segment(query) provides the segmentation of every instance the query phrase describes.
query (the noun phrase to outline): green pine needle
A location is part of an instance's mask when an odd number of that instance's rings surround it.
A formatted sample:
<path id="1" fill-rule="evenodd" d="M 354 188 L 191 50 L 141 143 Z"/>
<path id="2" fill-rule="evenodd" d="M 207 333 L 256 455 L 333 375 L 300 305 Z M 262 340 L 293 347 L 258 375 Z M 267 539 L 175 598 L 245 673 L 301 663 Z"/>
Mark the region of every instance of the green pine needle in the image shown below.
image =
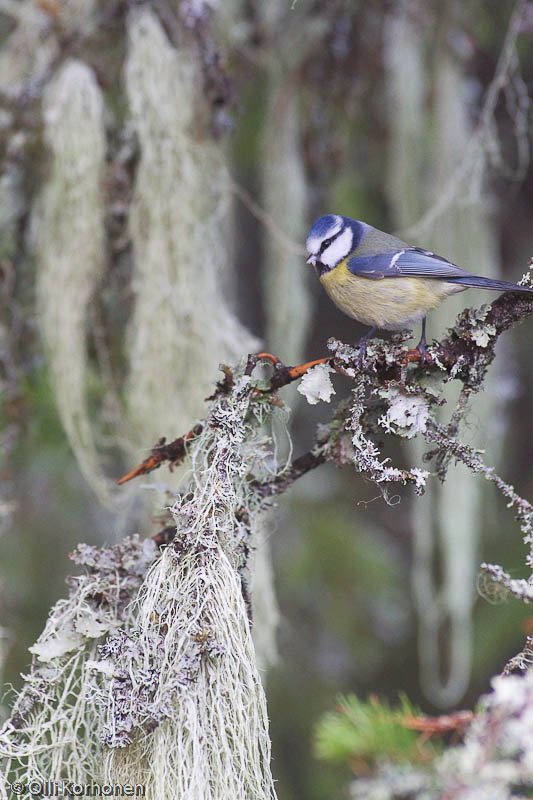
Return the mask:
<path id="1" fill-rule="evenodd" d="M 338 763 L 343 762 L 364 761 L 372 764 L 381 759 L 388 759 L 395 762 L 419 762 L 435 755 L 436 749 L 425 743 L 423 750 L 420 744 L 420 734 L 405 726 L 405 717 L 410 716 L 418 716 L 420 712 L 411 704 L 405 696 L 400 697 L 400 708 L 393 709 L 386 703 L 373 698 L 367 701 L 361 701 L 354 694 L 337 698 L 338 710 L 325 713 L 317 724 L 315 734 L 315 753 L 318 758 Z"/>

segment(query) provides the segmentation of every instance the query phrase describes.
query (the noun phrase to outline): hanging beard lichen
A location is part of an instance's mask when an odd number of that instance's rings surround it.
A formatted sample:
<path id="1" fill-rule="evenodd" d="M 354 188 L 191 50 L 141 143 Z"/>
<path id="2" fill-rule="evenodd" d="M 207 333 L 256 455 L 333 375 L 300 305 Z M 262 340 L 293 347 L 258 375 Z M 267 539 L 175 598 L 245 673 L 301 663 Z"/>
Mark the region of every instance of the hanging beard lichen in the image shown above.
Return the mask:
<path id="1" fill-rule="evenodd" d="M 190 800 L 218 800 L 222 798 L 275 798 L 270 766 L 270 749 L 266 703 L 255 656 L 243 590 L 248 554 L 253 545 L 254 511 L 259 499 L 254 497 L 250 474 L 261 475 L 271 442 L 262 436 L 257 404 L 251 420 L 247 420 L 250 400 L 249 378 L 242 377 L 230 395 L 215 403 L 203 432 L 191 443 L 191 484 L 172 509 L 177 526 L 176 539 L 150 571 L 136 601 L 137 628 L 133 636 L 110 638 L 102 654 L 114 673 L 104 692 L 107 704 L 105 740 L 111 747 L 107 761 L 107 778 L 114 783 L 132 779 L 145 785 L 148 798 L 186 797 Z"/>
<path id="2" fill-rule="evenodd" d="M 87 313 L 95 288 L 103 270 L 105 245 L 102 182 L 105 153 L 104 114 L 102 95 L 91 69 L 78 61 L 71 60 L 66 62 L 45 92 L 43 102 L 44 136 L 50 155 L 49 174 L 33 218 L 40 320 L 47 351 L 54 394 L 60 417 L 81 470 L 88 481 L 101 498 L 109 499 L 110 491 L 100 466 L 88 409 Z"/>
<path id="3" fill-rule="evenodd" d="M 4 759 L 1 782 L 67 778 L 81 783 L 93 780 L 113 784 L 143 784 L 147 798 L 186 797 L 190 800 L 217 800 L 221 798 L 272 800 L 276 797 L 270 767 L 270 748 L 266 702 L 251 636 L 249 592 L 249 558 L 257 540 L 263 511 L 270 501 L 258 488 L 267 477 L 274 445 L 264 426 L 273 406 L 266 397 L 264 402 L 242 370 L 235 372 L 233 389 L 218 393 L 198 433 L 187 445 L 190 468 L 172 511 L 177 526 L 174 541 L 158 556 L 154 541 L 127 540 L 109 549 L 81 547 L 76 559 L 90 574 L 75 579 L 71 597 L 55 605 L 43 634 L 31 650 L 36 657 L 11 717 L 0 734 L 0 754 Z M 272 464 L 272 475 L 285 467 Z"/>
<path id="4" fill-rule="evenodd" d="M 199 415 L 214 372 L 220 361 L 232 362 L 257 348 L 258 343 L 235 318 L 223 294 L 231 275 L 225 231 L 225 217 L 232 200 L 225 176 L 225 149 L 206 132 L 205 100 L 197 89 L 200 78 L 195 52 L 188 46 L 173 47 L 156 16 L 145 8 L 130 16 L 125 78 L 133 128 L 139 143 L 140 156 L 130 217 L 134 264 L 133 285 L 135 305 L 129 328 L 129 378 L 127 390 L 128 407 L 133 427 L 142 446 L 160 436 L 173 434 Z"/>
<path id="5" fill-rule="evenodd" d="M 95 670 L 98 648 L 104 636 L 123 625 L 126 630 L 134 625 L 128 605 L 138 590 L 148 566 L 158 552 L 151 539 L 141 542 L 136 538 L 128 538 L 113 547 L 101 548 L 80 545 L 71 558 L 85 569 L 87 574 L 71 579 L 72 590 L 68 599 L 59 601 L 51 610 L 45 629 L 31 650 L 34 656 L 30 672 L 24 676 L 24 686 L 13 706 L 11 716 L 0 731 L 0 799 L 10 799 L 9 781 L 58 780 L 65 778 L 76 783 L 102 780 L 102 748 L 98 740 L 101 710 L 95 686 L 101 675 Z"/>

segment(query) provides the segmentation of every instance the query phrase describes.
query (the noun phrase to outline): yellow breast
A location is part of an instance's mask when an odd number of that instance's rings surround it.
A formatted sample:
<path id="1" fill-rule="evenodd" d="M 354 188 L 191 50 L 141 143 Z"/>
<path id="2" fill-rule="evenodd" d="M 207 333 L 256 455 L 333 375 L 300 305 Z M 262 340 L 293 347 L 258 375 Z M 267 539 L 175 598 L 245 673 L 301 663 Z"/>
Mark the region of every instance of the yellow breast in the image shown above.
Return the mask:
<path id="1" fill-rule="evenodd" d="M 467 287 L 429 278 L 386 278 L 379 280 L 357 277 L 347 269 L 347 259 L 332 270 L 320 276 L 320 281 L 335 304 L 345 313 L 363 324 L 384 329 L 399 329 L 421 320 L 444 299 L 450 295 L 464 290 Z"/>

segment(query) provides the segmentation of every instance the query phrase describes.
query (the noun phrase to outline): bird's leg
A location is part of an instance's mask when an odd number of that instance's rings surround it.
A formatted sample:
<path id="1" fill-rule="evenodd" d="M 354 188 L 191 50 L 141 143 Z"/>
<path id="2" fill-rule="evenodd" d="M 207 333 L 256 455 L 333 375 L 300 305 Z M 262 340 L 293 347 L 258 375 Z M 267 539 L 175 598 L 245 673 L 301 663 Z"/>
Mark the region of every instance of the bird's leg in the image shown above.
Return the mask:
<path id="1" fill-rule="evenodd" d="M 356 346 L 360 347 L 361 353 L 361 360 L 363 361 L 366 356 L 366 350 L 368 341 L 375 333 L 378 327 L 374 326 L 362 336 L 356 344 Z"/>
<path id="2" fill-rule="evenodd" d="M 420 352 L 421 357 L 420 362 L 422 364 L 426 363 L 427 357 L 426 327 L 426 317 L 422 321 L 422 331 L 421 338 L 418 344 L 416 349 Z"/>

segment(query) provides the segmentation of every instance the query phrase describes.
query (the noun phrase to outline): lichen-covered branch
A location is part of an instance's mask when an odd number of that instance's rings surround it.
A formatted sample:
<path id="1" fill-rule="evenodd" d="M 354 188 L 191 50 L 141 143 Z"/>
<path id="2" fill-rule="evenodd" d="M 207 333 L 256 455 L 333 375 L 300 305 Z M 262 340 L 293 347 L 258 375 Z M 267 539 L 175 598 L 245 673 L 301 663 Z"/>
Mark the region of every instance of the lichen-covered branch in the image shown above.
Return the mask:
<path id="1" fill-rule="evenodd" d="M 422 432 L 428 441 L 439 446 L 431 455 L 437 455 L 439 477 L 444 478 L 447 464 L 452 455 L 474 469 L 472 459 L 467 458 L 468 449 L 455 439 L 470 397 L 480 389 L 486 372 L 495 355 L 495 346 L 499 336 L 510 327 L 524 320 L 533 310 L 533 300 L 519 294 L 505 293 L 489 306 L 464 311 L 443 341 L 430 347 L 428 361 L 418 369 L 411 366 L 420 360 L 420 353 L 405 348 L 403 334 L 395 335 L 390 343 L 375 339 L 368 347 L 365 359 L 362 363 L 359 348 L 330 339 L 328 346 L 333 355 L 289 368 L 273 355 L 266 353 L 248 356 L 245 373 L 250 376 L 259 362 L 267 360 L 273 365 L 273 374 L 267 382 L 255 382 L 253 403 L 279 403 L 276 392 L 301 377 L 326 366 L 351 378 L 354 384 L 353 402 L 337 411 L 328 434 L 321 431 L 317 445 L 310 453 L 297 459 L 290 469 L 275 477 L 266 493 L 278 494 L 287 489 L 299 477 L 327 460 L 334 460 L 342 467 L 348 459 L 363 473 L 379 484 L 395 482 L 414 483 L 418 490 L 422 490 L 428 473 L 417 467 L 410 470 L 396 468 L 380 456 L 379 450 L 368 434 L 394 434 L 410 438 Z M 165 462 L 178 463 L 185 457 L 185 442 L 203 425 L 199 424 L 191 431 L 168 445 L 161 441 L 154 447 L 150 457 L 121 479 L 119 483 L 156 468 Z M 439 386 L 455 378 L 464 385 L 446 432 L 431 419 L 431 408 L 441 403 Z M 230 367 L 224 365 L 224 380 L 219 382 L 211 399 L 232 392 L 235 377 Z M 492 480 L 503 491 L 503 482 L 486 466 Z M 325 386 L 329 382 L 328 369 L 320 374 Z M 311 402 L 324 399 L 313 389 Z M 325 395 L 328 399 L 335 390 L 327 388 Z M 310 398 L 310 384 L 308 390 L 302 387 L 302 392 Z M 344 443 L 344 450 L 339 453 L 339 439 Z M 346 448 L 351 449 L 351 457 L 346 457 Z M 476 460 L 475 471 L 482 469 Z"/>
<path id="2" fill-rule="evenodd" d="M 143 463 L 120 481 L 146 473 L 163 464 L 189 463 L 171 511 L 173 520 L 140 550 L 137 542 L 125 542 L 82 559 L 87 575 L 76 580 L 70 597 L 53 608 L 43 635 L 32 650 L 35 659 L 12 715 L 0 733 L 0 753 L 6 765 L 4 776 L 49 776 L 57 763 L 79 761 L 78 780 L 99 775 L 116 782 L 135 779 L 147 786 L 147 796 L 199 796 L 209 782 L 220 796 L 238 796 L 244 775 L 246 795 L 268 800 L 275 797 L 269 762 L 270 753 L 265 703 L 251 638 L 249 573 L 262 513 L 299 478 L 329 461 L 340 467 L 350 466 L 381 490 L 386 500 L 390 484 L 411 484 L 421 493 L 431 473 L 419 465 L 408 467 L 394 465 L 384 450 L 384 440 L 422 436 L 433 449 L 429 457 L 444 453 L 493 482 L 516 509 L 525 540 L 531 544 L 532 506 L 481 460 L 481 454 L 457 439 L 461 414 L 457 412 L 448 427 L 437 423 L 433 412 L 441 403 L 443 384 L 458 379 L 464 386 L 461 402 L 480 389 L 499 334 L 531 313 L 533 304 L 515 295 L 506 295 L 487 308 L 464 311 L 443 342 L 429 347 L 429 363 L 419 364 L 419 353 L 405 348 L 406 334 L 371 341 L 364 361 L 359 348 L 330 339 L 330 355 L 296 367 L 287 367 L 271 354 L 252 355 L 236 367 L 223 366 L 223 378 L 207 402 L 207 414 L 184 435 L 169 443 L 159 442 Z M 352 393 L 337 404 L 328 423 L 318 426 L 312 447 L 289 463 L 278 463 L 270 425 L 282 402 L 282 387 L 301 378 L 299 390 L 312 403 L 330 400 L 335 391 L 330 377 L 337 371 L 352 380 Z M 527 599 L 528 581 L 512 582 L 501 568 L 485 566 L 485 573 L 504 587 Z M 62 721 L 83 718 L 90 742 L 82 747 Z M 271 363 L 271 378 L 258 375 L 257 365 Z M 39 749 L 41 731 L 45 731 L 49 747 Z M 529 651 L 524 651 L 520 664 L 529 664 Z M 101 746 L 106 754 L 104 768 L 98 754 Z M 164 778 L 156 765 L 165 762 Z"/>

